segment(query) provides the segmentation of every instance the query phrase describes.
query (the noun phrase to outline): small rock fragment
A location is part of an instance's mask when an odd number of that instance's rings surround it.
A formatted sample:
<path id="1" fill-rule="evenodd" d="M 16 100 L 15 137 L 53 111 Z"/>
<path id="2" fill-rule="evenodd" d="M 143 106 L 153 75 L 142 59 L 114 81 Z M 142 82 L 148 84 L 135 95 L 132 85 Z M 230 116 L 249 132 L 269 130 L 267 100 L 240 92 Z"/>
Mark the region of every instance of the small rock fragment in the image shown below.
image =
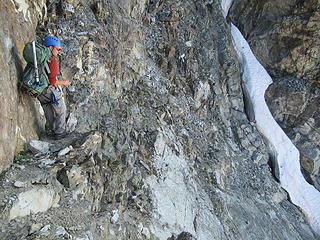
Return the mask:
<path id="1" fill-rule="evenodd" d="M 25 182 L 17 181 L 14 183 L 14 186 L 18 188 L 22 188 L 25 187 L 26 183 Z"/>
<path id="2" fill-rule="evenodd" d="M 63 156 L 70 152 L 70 151 L 74 149 L 73 148 L 70 144 L 70 146 L 63 149 L 59 151 L 58 156 Z"/>
<path id="3" fill-rule="evenodd" d="M 150 237 L 150 232 L 148 228 L 144 227 L 143 227 L 141 232 L 142 234 L 143 235 L 147 238 L 145 239 L 150 239 L 151 235 Z"/>
<path id="4" fill-rule="evenodd" d="M 69 234 L 68 233 L 65 229 L 65 228 L 61 226 L 58 226 L 55 234 L 56 236 L 60 236 L 67 237 L 67 238 L 71 235 Z"/>
<path id="5" fill-rule="evenodd" d="M 40 153 L 44 154 L 49 153 L 50 145 L 48 142 L 41 141 L 35 140 L 31 140 L 33 141 L 30 141 L 28 145 L 28 149 L 34 154 Z"/>
<path id="6" fill-rule="evenodd" d="M 38 224 L 34 224 L 30 227 L 29 234 L 30 235 L 34 233 L 39 231 L 42 227 L 42 224 L 40 223 L 36 223 Z"/>
<path id="7" fill-rule="evenodd" d="M 50 235 L 50 231 L 51 227 L 50 225 L 47 225 L 43 227 L 40 231 L 40 232 L 42 236 L 46 236 Z"/>
<path id="8" fill-rule="evenodd" d="M 111 219 L 111 223 L 113 223 L 113 224 L 117 222 L 119 218 L 118 210 L 114 210 L 113 213 L 113 215 Z"/>

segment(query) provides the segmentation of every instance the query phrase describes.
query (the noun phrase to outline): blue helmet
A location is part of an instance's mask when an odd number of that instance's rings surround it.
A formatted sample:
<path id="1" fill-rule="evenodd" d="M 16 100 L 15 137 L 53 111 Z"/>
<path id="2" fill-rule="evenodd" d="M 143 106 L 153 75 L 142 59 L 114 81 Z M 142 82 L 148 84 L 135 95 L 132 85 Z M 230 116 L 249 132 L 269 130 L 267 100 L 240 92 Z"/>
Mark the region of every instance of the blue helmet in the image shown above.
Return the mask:
<path id="1" fill-rule="evenodd" d="M 57 37 L 53 36 L 47 36 L 44 41 L 44 44 L 46 47 L 51 46 L 60 46 L 62 45 L 60 40 Z"/>

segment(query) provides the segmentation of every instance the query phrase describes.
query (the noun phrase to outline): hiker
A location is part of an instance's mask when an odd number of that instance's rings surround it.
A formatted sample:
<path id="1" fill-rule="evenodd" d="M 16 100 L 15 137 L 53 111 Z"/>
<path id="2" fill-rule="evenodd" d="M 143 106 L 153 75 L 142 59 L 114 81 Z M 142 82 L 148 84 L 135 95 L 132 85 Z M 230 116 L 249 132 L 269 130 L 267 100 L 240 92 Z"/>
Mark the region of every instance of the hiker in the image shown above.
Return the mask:
<path id="1" fill-rule="evenodd" d="M 49 82 L 49 86 L 43 90 L 42 94 L 38 96 L 38 100 L 39 100 L 45 113 L 46 119 L 48 120 L 50 127 L 55 135 L 55 139 L 62 139 L 66 134 L 66 107 L 63 93 L 61 85 L 68 85 L 70 81 L 66 80 L 60 80 L 57 78 L 58 72 L 58 68 L 57 59 L 62 47 L 61 41 L 57 37 L 53 36 L 47 36 L 44 41 L 44 45 L 51 49 L 51 55 L 48 64 L 51 73 L 46 72 L 48 76 Z"/>

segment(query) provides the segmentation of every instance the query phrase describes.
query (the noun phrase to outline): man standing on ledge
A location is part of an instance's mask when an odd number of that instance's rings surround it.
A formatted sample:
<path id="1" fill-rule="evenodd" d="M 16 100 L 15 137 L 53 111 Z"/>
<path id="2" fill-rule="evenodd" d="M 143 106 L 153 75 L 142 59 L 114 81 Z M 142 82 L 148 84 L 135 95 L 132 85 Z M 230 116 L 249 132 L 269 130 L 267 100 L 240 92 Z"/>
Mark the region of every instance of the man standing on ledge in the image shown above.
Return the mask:
<path id="1" fill-rule="evenodd" d="M 53 36 L 47 36 L 44 41 L 44 45 L 50 48 L 51 52 L 51 56 L 48 63 L 48 65 L 51 73 L 47 73 L 49 80 L 49 85 L 38 98 L 44 110 L 47 121 L 48 120 L 50 127 L 55 135 L 55 139 L 59 139 L 63 138 L 66 134 L 66 107 L 63 93 L 61 85 L 68 85 L 70 81 L 66 80 L 58 80 L 57 77 L 58 73 L 58 69 L 57 58 L 61 50 L 62 46 L 61 41 L 57 37 Z"/>

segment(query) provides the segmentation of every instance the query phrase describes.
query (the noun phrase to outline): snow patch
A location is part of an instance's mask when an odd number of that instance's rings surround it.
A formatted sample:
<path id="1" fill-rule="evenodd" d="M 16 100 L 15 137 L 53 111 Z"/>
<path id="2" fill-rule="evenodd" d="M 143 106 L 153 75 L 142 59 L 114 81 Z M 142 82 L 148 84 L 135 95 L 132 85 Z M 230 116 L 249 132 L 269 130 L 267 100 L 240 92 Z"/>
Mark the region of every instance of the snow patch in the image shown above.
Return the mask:
<path id="1" fill-rule="evenodd" d="M 246 89 L 251 101 L 257 128 L 261 134 L 265 137 L 274 156 L 276 169 L 275 170 L 283 188 L 289 193 L 292 203 L 300 207 L 310 222 L 312 228 L 320 235 L 320 193 L 311 185 L 306 182 L 300 170 L 299 152 L 274 119 L 268 108 L 264 98 L 265 91 L 272 82 L 271 78 L 267 72 L 255 57 L 251 50 L 249 45 L 240 32 L 233 24 L 230 25 L 231 31 L 233 39 L 233 43 L 239 57 L 240 69 L 242 77 L 243 85 Z"/>
<path id="2" fill-rule="evenodd" d="M 222 0 L 221 2 L 222 12 L 224 17 L 226 17 L 230 8 L 232 4 L 233 0 Z"/>

